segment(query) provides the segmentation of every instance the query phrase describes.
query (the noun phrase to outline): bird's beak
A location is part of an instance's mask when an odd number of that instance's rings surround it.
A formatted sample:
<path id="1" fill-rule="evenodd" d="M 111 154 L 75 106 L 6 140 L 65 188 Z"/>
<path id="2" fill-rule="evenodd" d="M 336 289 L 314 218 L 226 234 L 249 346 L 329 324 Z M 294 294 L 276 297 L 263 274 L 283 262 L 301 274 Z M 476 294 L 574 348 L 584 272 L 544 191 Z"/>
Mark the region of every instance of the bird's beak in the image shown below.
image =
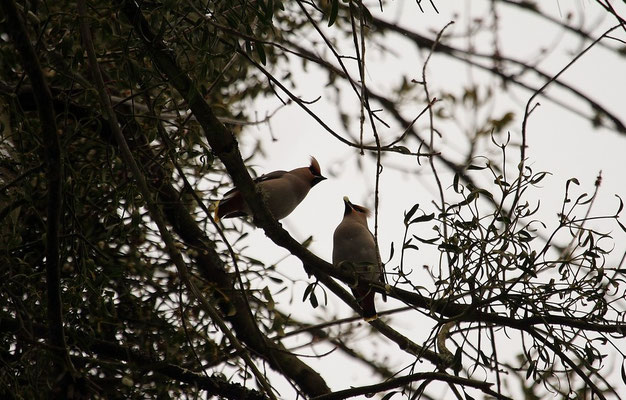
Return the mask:
<path id="1" fill-rule="evenodd" d="M 318 183 L 322 181 L 328 179 L 325 177 L 320 175 L 318 176 L 314 176 L 311 186 L 315 186 Z"/>
<path id="2" fill-rule="evenodd" d="M 343 199 L 345 208 L 344 211 L 344 215 L 348 215 L 353 209 L 353 205 L 352 204 L 347 196 L 344 196 Z"/>

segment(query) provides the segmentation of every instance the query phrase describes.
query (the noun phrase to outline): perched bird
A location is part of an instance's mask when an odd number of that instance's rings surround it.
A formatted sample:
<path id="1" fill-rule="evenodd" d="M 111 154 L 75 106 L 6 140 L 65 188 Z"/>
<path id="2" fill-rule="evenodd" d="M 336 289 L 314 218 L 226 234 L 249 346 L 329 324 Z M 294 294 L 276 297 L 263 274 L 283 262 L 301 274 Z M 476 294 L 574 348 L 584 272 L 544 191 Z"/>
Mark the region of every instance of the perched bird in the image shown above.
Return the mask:
<path id="1" fill-rule="evenodd" d="M 318 183 L 326 179 L 321 173 L 319 164 L 315 158 L 311 157 L 310 166 L 298 168 L 288 171 L 275 171 L 258 177 L 255 181 L 264 195 L 264 199 L 270 211 L 277 220 L 281 219 L 289 215 L 307 195 L 310 189 Z M 214 219 L 217 223 L 222 218 L 229 218 L 250 215 L 250 210 L 239 191 L 235 188 L 226 193 L 223 199 L 218 202 L 215 208 Z"/>
<path id="2" fill-rule="evenodd" d="M 343 219 L 334 232 L 332 261 L 335 266 L 348 263 L 348 268 L 354 268 L 355 273 L 361 278 L 382 282 L 384 278 L 378 262 L 377 252 L 374 237 L 368 228 L 367 221 L 370 212 L 367 208 L 351 203 L 347 196 L 343 198 L 345 208 Z M 378 317 L 375 306 L 374 299 L 375 292 L 367 285 L 359 282 L 352 291 L 364 312 L 364 320 L 371 321 Z"/>

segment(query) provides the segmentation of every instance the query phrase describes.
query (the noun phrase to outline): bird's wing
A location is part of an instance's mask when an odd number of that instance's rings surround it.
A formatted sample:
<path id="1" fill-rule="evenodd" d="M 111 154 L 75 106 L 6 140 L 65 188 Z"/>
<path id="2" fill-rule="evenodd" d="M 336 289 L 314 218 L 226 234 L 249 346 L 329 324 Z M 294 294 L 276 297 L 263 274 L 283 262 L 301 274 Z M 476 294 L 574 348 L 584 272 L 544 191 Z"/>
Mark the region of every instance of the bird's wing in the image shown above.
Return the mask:
<path id="1" fill-rule="evenodd" d="M 260 176 L 253 181 L 256 183 L 271 180 L 279 178 L 283 176 L 288 172 L 283 170 L 278 170 Z"/>
<path id="2" fill-rule="evenodd" d="M 253 180 L 255 181 L 253 182 L 257 183 L 270 180 L 279 178 L 283 176 L 283 175 L 287 173 L 287 171 L 279 170 L 278 171 L 274 171 L 267 174 L 262 175 Z M 223 195 L 223 200 L 224 200 L 231 197 L 237 193 L 238 193 L 238 189 L 236 188 L 232 188 Z"/>

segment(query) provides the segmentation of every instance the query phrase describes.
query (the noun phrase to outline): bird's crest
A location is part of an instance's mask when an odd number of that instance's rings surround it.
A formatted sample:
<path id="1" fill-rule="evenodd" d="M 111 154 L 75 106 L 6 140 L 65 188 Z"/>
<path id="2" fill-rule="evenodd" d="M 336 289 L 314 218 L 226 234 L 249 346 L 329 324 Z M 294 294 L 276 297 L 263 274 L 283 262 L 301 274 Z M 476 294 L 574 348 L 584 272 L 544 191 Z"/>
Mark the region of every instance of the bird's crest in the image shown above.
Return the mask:
<path id="1" fill-rule="evenodd" d="M 371 214 L 371 210 L 363 206 L 358 205 L 351 203 L 348 197 L 344 195 L 343 200 L 343 201 L 349 205 L 352 209 L 358 212 L 365 214 L 366 217 L 369 217 Z"/>
<path id="2" fill-rule="evenodd" d="M 311 156 L 311 162 L 309 168 L 309 169 L 314 176 L 321 176 L 321 169 L 319 164 L 315 157 Z"/>
<path id="3" fill-rule="evenodd" d="M 352 204 L 353 209 L 364 214 L 365 214 L 366 217 L 369 217 L 371 214 L 371 210 L 363 206 Z"/>

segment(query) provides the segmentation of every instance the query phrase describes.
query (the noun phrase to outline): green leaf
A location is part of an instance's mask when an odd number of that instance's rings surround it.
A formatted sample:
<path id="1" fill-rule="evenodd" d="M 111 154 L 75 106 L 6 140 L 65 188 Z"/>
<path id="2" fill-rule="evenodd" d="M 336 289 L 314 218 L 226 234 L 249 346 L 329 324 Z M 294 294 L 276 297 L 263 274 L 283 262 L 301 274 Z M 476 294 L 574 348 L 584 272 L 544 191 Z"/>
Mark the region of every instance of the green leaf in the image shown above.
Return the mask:
<path id="1" fill-rule="evenodd" d="M 267 286 L 262 289 L 263 297 L 267 300 L 266 303 L 268 310 L 273 310 L 275 305 L 273 298 L 270 291 L 268 287 Z"/>
<path id="2" fill-rule="evenodd" d="M 535 363 L 534 361 L 530 361 L 528 369 L 526 375 L 526 379 L 528 380 L 530 376 L 531 376 L 533 372 L 535 367 Z"/>
<path id="3" fill-rule="evenodd" d="M 422 222 L 425 222 L 433 220 L 435 217 L 434 213 L 431 213 L 431 214 L 419 216 L 410 221 L 410 224 Z"/>
<path id="4" fill-rule="evenodd" d="M 410 224 L 408 222 L 410 219 L 415 213 L 419 208 L 419 204 L 415 204 L 408 212 L 405 212 L 404 217 L 404 221 L 405 225 L 406 225 Z"/>
<path id="5" fill-rule="evenodd" d="M 470 165 L 467 168 L 467 170 L 482 170 L 487 168 L 487 165 L 484 166 Z"/>
<path id="6" fill-rule="evenodd" d="M 393 150 L 398 152 L 402 154 L 411 154 L 411 151 L 407 147 L 399 145 L 391 147 Z"/>
<path id="7" fill-rule="evenodd" d="M 382 400 L 390 400 L 395 394 L 400 393 L 402 393 L 399 391 L 393 391 L 384 395 L 381 399 Z"/>
<path id="8" fill-rule="evenodd" d="M 329 21 L 328 25 L 329 27 L 333 25 L 338 15 L 339 4 L 339 0 L 332 0 Z"/>
<path id="9" fill-rule="evenodd" d="M 530 181 L 531 184 L 535 185 L 539 183 L 542 180 L 549 174 L 549 175 L 553 175 L 551 173 L 547 172 L 541 172 L 535 175 L 534 175 Z"/>
<path id="10" fill-rule="evenodd" d="M 421 242 L 428 244 L 434 244 L 438 239 L 439 241 L 439 237 L 437 237 L 430 239 L 426 239 L 419 237 L 415 235 L 413 235 L 413 239 L 414 238 Z"/>
<path id="11" fill-rule="evenodd" d="M 410 244 L 408 242 L 404 244 L 403 249 L 408 249 L 419 250 L 419 248 L 417 246 Z"/>
<path id="12" fill-rule="evenodd" d="M 302 301 L 305 301 L 306 300 L 308 296 L 311 292 L 313 288 L 314 284 L 309 284 L 305 289 L 303 296 Z"/>
<path id="13" fill-rule="evenodd" d="M 458 173 L 454 175 L 453 180 L 453 188 L 456 193 L 460 193 L 459 185 L 459 181 L 460 177 Z"/>
<path id="14" fill-rule="evenodd" d="M 453 358 L 453 362 L 452 365 L 455 375 L 458 376 L 460 371 L 462 370 L 462 349 L 460 346 L 456 351 Z"/>
<path id="15" fill-rule="evenodd" d="M 316 296 L 314 292 L 311 292 L 309 299 L 311 304 L 313 308 L 317 308 L 319 304 L 319 303 Z"/>
<path id="16" fill-rule="evenodd" d="M 260 60 L 262 64 L 262 65 L 266 65 L 266 54 L 263 47 L 262 43 L 258 41 L 256 41 L 255 44 L 255 49 Z"/>

